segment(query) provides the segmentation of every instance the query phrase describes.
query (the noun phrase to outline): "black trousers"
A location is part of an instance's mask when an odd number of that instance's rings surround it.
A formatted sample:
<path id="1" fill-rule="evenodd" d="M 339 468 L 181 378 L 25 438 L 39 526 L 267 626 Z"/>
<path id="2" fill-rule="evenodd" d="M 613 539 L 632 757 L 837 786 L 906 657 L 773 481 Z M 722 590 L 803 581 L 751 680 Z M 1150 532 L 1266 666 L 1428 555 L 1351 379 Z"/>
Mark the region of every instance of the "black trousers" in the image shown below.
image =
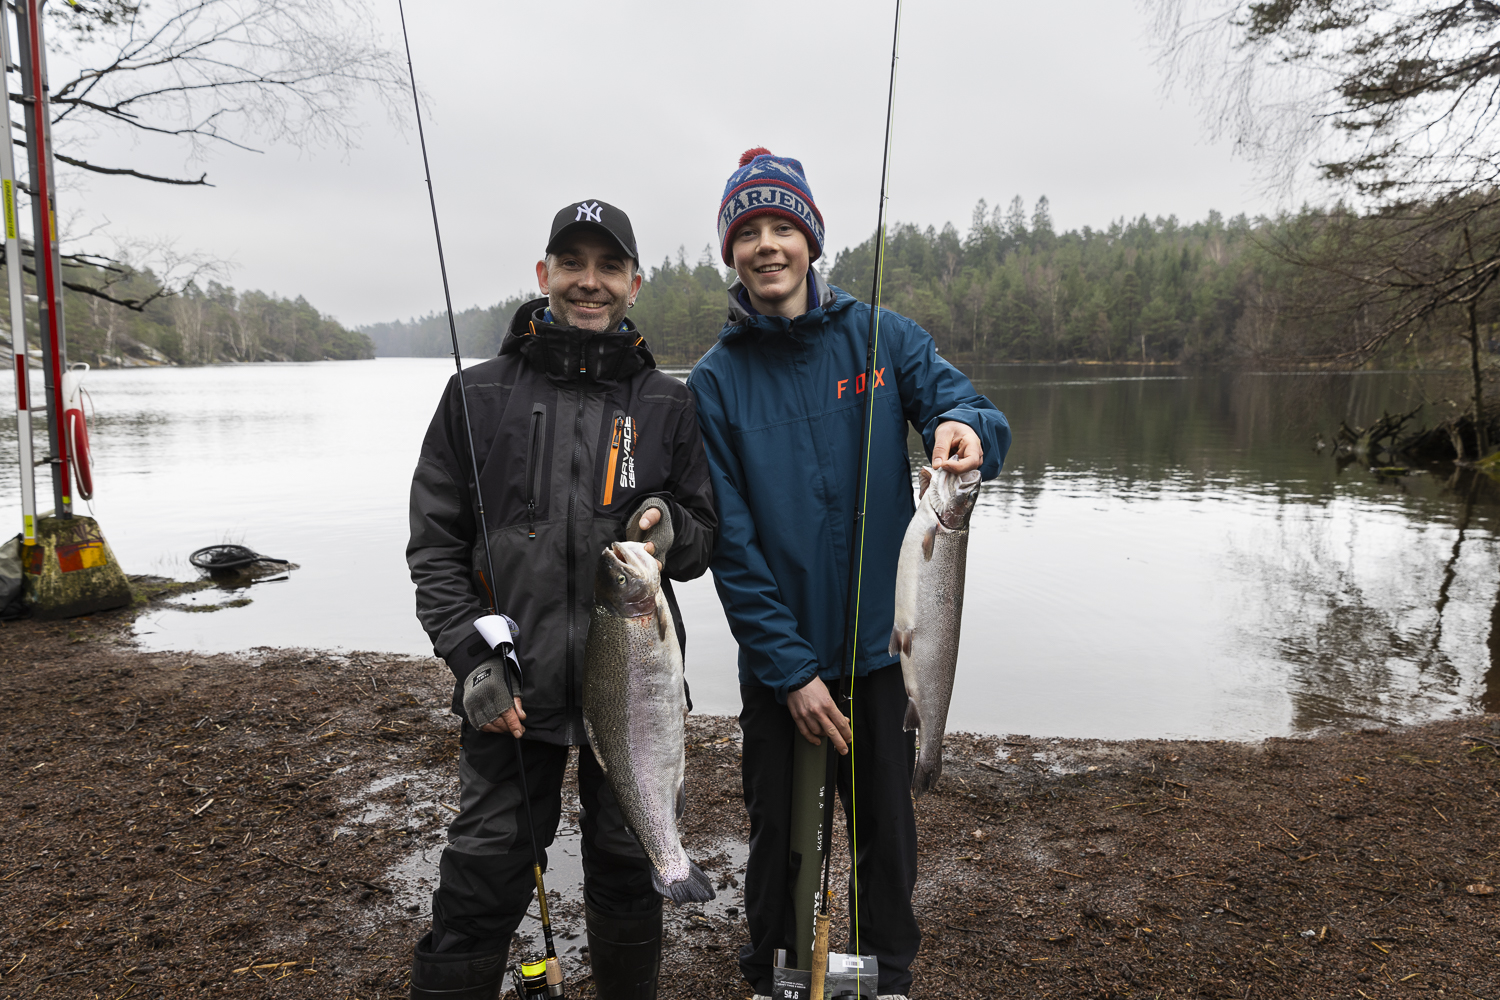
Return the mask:
<path id="1" fill-rule="evenodd" d="M 911 902 L 916 879 L 916 835 L 910 785 L 915 759 L 915 734 L 902 729 L 907 701 L 900 665 L 892 665 L 855 680 L 853 697 L 854 745 L 851 755 L 839 757 L 837 786 L 851 843 L 857 844 L 856 860 L 859 937 L 857 949 L 852 933 L 843 950 L 878 956 L 880 994 L 906 994 L 912 981 L 909 969 L 921 941 Z M 793 740 L 803 739 L 787 709 L 768 687 L 742 685 L 743 783 L 751 830 L 745 889 L 746 909 L 751 941 L 738 955 L 742 973 L 757 993 L 770 995 L 774 950 L 793 947 L 794 919 L 789 860 Z M 858 814 L 857 841 L 855 837 L 854 805 Z M 849 899 L 856 898 L 851 879 Z"/>
<path id="2" fill-rule="evenodd" d="M 492 953 L 506 949 L 534 894 L 532 836 L 525 820 L 515 739 L 507 733 L 493 735 L 463 723 L 460 760 L 460 811 L 451 824 L 439 867 L 440 885 L 433 895 L 432 951 Z M 599 912 L 620 916 L 653 911 L 661 902 L 651 883 L 649 861 L 627 825 L 590 747 L 579 746 L 578 771 L 585 899 Z M 522 752 L 533 817 L 544 866 L 561 816 L 561 790 L 570 747 L 526 740 Z"/>

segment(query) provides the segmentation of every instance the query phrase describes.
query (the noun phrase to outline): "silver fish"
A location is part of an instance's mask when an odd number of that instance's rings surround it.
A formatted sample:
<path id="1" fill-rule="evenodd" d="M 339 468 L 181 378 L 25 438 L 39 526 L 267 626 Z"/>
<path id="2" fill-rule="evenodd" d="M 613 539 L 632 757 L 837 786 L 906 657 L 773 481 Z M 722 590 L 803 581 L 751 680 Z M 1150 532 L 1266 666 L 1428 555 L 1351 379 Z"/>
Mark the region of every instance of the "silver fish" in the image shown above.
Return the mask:
<path id="1" fill-rule="evenodd" d="M 654 889 L 678 903 L 711 901 L 715 894 L 710 878 L 686 855 L 676 826 L 685 805 L 685 696 L 682 659 L 669 606 L 660 590 L 659 565 L 641 543 L 621 542 L 603 549 L 596 570 L 593 606 L 587 638 L 583 690 L 583 713 L 589 741 L 628 822 L 652 864 Z"/>
<path id="2" fill-rule="evenodd" d="M 959 646 L 970 517 L 978 495 L 980 472 L 974 469 L 961 475 L 925 467 L 920 472 L 921 494 L 901 547 L 897 572 L 894 625 L 889 647 L 891 655 L 899 653 L 908 701 L 904 729 L 919 731 L 920 750 L 910 789 L 916 799 L 931 789 L 942 773 L 942 743 L 953 686 Z"/>

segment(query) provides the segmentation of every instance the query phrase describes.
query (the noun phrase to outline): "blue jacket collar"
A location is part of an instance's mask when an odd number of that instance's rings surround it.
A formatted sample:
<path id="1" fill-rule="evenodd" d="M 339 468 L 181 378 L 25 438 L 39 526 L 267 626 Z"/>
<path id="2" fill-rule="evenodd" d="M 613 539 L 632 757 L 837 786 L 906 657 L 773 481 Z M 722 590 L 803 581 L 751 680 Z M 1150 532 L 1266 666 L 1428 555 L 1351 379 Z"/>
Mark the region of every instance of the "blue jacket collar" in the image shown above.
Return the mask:
<path id="1" fill-rule="evenodd" d="M 821 326 L 825 316 L 842 310 L 855 301 L 852 297 L 830 285 L 815 268 L 809 268 L 809 299 L 816 302 L 815 307 L 792 320 L 777 316 L 769 316 L 756 312 L 749 305 L 742 281 L 736 280 L 728 289 L 728 314 L 725 327 L 720 332 L 720 340 L 726 340 L 753 330 L 782 332 L 797 336 L 812 332 Z"/>

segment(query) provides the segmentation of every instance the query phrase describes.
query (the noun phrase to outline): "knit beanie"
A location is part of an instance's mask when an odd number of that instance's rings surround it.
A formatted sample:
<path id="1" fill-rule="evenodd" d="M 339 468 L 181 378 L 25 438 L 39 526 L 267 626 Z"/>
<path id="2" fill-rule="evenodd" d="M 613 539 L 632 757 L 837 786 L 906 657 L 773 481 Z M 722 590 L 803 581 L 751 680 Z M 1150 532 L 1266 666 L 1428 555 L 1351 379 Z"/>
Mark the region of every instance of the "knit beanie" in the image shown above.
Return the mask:
<path id="1" fill-rule="evenodd" d="M 811 261 L 816 261 L 822 254 L 824 238 L 824 222 L 815 204 L 801 164 L 798 160 L 775 156 L 766 148 L 756 147 L 741 155 L 739 168 L 729 177 L 718 215 L 718 227 L 722 259 L 727 266 L 733 267 L 732 253 L 728 241 L 732 229 L 752 217 L 769 214 L 782 216 L 797 226 L 807 239 Z"/>

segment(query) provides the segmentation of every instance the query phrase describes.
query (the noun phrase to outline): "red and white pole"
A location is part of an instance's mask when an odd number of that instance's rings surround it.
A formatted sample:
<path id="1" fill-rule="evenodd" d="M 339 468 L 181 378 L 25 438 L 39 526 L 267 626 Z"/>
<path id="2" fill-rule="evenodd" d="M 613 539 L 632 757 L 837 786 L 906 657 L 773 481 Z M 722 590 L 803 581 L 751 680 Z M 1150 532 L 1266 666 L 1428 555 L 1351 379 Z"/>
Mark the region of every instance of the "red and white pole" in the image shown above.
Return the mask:
<path id="1" fill-rule="evenodd" d="M 66 369 L 66 349 L 61 294 L 60 258 L 57 243 L 51 129 L 44 48 L 42 34 L 41 0 L 16 0 L 28 157 L 31 201 L 33 209 L 34 256 L 38 297 L 38 319 L 41 332 L 50 451 L 49 463 L 52 467 L 55 517 L 72 518 L 72 503 L 67 435 L 63 431 L 64 400 L 63 373 Z"/>
<path id="2" fill-rule="evenodd" d="M 24 302 L 22 280 L 22 252 L 19 233 L 14 149 L 8 119 L 0 131 L 0 211 L 3 221 L 9 291 L 11 335 L 15 367 L 18 446 L 22 495 L 22 527 L 23 545 L 36 544 L 36 511 L 30 390 L 28 368 L 29 352 L 24 317 Z M 11 70 L 19 68 L 13 64 L 9 23 L 4 4 L 0 4 L 0 79 L 6 79 Z"/>

